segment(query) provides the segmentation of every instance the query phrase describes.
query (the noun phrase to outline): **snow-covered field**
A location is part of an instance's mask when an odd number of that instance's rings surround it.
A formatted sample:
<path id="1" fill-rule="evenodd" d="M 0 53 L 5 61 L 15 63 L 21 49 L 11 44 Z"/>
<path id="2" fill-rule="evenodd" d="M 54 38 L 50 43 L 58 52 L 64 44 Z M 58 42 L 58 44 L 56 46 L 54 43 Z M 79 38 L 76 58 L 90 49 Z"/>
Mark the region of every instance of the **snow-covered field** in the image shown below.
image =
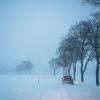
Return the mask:
<path id="1" fill-rule="evenodd" d="M 0 75 L 0 100 L 100 100 L 100 87 L 95 86 L 95 82 L 94 77 L 86 77 L 85 82 L 86 83 L 81 83 L 79 77 L 77 79 L 75 83 L 75 85 L 68 85 L 62 84 L 61 80 L 61 76 L 56 76 L 56 77 L 48 75 L 44 75 L 40 76 L 36 75 L 4 75 Z M 38 82 L 39 79 L 39 84 Z"/>

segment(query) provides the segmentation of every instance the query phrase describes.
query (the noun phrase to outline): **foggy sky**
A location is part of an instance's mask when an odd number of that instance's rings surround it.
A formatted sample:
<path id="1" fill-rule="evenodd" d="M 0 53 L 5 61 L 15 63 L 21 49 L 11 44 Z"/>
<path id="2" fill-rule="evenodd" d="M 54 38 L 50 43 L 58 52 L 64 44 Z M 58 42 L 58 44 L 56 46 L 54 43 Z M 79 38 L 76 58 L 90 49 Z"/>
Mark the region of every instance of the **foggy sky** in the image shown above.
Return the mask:
<path id="1" fill-rule="evenodd" d="M 0 66 L 3 65 L 9 68 L 14 67 L 19 63 L 24 60 L 29 60 L 38 68 L 42 67 L 40 68 L 49 67 L 48 63 L 50 59 L 54 56 L 59 43 L 63 35 L 67 34 L 69 27 L 75 23 L 76 22 L 81 20 L 82 19 L 86 19 L 88 18 L 90 14 L 94 12 L 93 8 L 87 5 L 85 6 L 81 4 L 80 0 L 0 0 Z"/>

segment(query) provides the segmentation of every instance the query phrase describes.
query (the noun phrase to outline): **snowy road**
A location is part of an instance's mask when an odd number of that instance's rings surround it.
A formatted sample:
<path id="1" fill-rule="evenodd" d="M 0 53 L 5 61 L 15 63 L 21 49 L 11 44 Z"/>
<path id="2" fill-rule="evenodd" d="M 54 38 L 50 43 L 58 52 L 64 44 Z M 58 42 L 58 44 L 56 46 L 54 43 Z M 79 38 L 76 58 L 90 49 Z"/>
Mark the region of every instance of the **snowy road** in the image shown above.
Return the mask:
<path id="1" fill-rule="evenodd" d="M 98 99 L 95 97 L 91 95 L 89 93 L 86 94 L 84 93 L 84 94 L 82 93 L 82 94 L 77 94 L 77 95 L 69 95 L 69 94 L 67 94 L 65 91 L 62 92 L 62 91 L 59 91 L 59 92 L 53 91 L 53 93 L 45 93 L 44 95 L 40 96 L 37 97 L 36 99 L 34 96 L 33 97 L 27 97 L 26 99 L 24 98 L 24 100 L 99 100 L 99 98 Z M 55 92 L 55 93 L 54 93 Z"/>
<path id="2" fill-rule="evenodd" d="M 78 79 L 75 84 L 76 85 L 65 85 L 61 83 L 61 77 L 45 76 L 16 76 L 18 75 L 13 76 L 9 75 L 7 76 L 5 75 L 0 77 L 0 100 L 100 100 L 100 87 L 95 86 L 95 81 L 91 78 L 88 77 L 86 82 L 82 84 Z M 38 85 L 38 80 L 40 81 Z"/>
<path id="3" fill-rule="evenodd" d="M 40 100 L 70 100 L 68 95 L 64 93 L 58 92 L 60 93 L 55 92 L 57 93 L 53 93 L 45 94 L 39 98 L 37 99 Z M 35 99 L 30 99 L 33 100 Z"/>

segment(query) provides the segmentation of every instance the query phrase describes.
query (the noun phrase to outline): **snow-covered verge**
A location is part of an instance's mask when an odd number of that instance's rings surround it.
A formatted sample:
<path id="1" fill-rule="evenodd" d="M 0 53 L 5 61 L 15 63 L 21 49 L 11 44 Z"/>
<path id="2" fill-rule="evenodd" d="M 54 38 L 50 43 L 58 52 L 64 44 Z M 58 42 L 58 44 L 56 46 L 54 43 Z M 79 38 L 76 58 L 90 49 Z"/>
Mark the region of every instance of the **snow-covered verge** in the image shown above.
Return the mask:
<path id="1" fill-rule="evenodd" d="M 95 82 L 94 77 L 85 77 L 85 83 L 81 83 L 79 77 L 77 77 L 77 80 L 76 80 L 74 85 L 62 84 L 61 80 L 61 76 L 56 76 L 56 77 L 48 75 L 25 75 L 0 75 L 0 100 L 85 100 L 100 100 L 100 87 L 95 86 Z"/>

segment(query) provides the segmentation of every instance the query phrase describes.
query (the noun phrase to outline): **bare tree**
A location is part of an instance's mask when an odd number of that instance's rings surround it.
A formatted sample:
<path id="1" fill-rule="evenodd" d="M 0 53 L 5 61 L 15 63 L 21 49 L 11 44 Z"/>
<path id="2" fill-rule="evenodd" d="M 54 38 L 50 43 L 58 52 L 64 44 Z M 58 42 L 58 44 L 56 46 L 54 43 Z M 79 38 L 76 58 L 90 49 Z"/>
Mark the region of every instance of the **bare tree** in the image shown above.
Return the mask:
<path id="1" fill-rule="evenodd" d="M 93 53 L 93 56 L 96 60 L 96 85 L 99 85 L 99 73 L 100 59 L 100 11 L 98 12 L 97 12 L 92 15 L 92 19 L 90 20 L 91 26 L 91 31 L 92 32 L 88 33 L 88 40 L 90 44 L 92 53 Z"/>
<path id="2" fill-rule="evenodd" d="M 75 24 L 75 25 L 71 27 L 70 31 L 70 35 L 71 33 L 72 35 L 77 41 L 78 53 L 77 51 L 78 57 L 78 59 L 81 65 L 81 70 L 80 68 L 81 76 L 81 81 L 84 82 L 84 74 L 86 70 L 86 69 L 91 57 L 89 54 L 89 50 L 90 48 L 88 44 L 87 37 L 87 33 L 91 32 L 90 31 L 90 23 L 86 21 L 80 21 L 80 22 Z"/>
<path id="3" fill-rule="evenodd" d="M 57 59 L 58 60 L 57 58 L 52 58 L 49 63 L 50 64 L 50 68 L 53 68 L 53 72 L 54 76 L 56 75 L 56 71 L 58 68 L 59 67 L 57 61 L 58 63 Z"/>
<path id="4" fill-rule="evenodd" d="M 73 77 L 75 81 L 76 71 L 76 64 L 79 58 L 79 54 L 78 56 L 79 52 L 78 54 L 79 47 L 78 43 L 79 43 L 76 38 L 70 35 L 70 31 L 73 31 L 71 30 L 70 29 L 68 36 L 68 44 L 69 42 L 68 50 L 70 54 L 71 59 L 73 68 Z"/>
<path id="5" fill-rule="evenodd" d="M 25 60 L 23 61 L 14 68 L 15 71 L 20 71 L 18 72 L 22 71 L 20 72 L 25 72 L 26 74 L 31 72 L 34 67 L 34 66 L 29 60 Z"/>
<path id="6" fill-rule="evenodd" d="M 70 77 L 70 71 L 72 62 L 70 53 L 68 47 L 69 49 L 69 45 L 68 40 L 67 38 L 63 38 L 58 49 L 58 56 L 63 66 L 63 70 L 64 74 L 63 72 L 64 75 L 69 75 Z"/>

